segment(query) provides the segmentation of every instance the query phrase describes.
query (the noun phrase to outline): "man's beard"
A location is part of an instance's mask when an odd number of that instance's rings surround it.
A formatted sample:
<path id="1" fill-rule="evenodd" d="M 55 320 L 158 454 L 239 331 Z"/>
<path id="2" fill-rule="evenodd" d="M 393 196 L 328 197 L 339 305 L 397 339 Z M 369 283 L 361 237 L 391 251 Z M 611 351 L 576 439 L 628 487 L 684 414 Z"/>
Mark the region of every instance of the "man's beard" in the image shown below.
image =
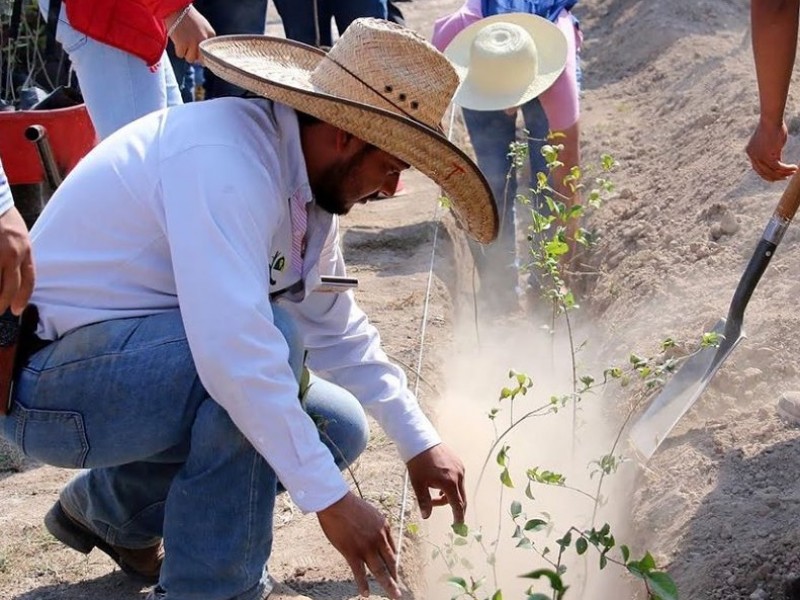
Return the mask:
<path id="1" fill-rule="evenodd" d="M 328 213 L 336 215 L 344 215 L 348 213 L 354 204 L 366 198 L 352 197 L 348 190 L 358 189 L 358 180 L 360 176 L 362 163 L 370 152 L 376 148 L 367 145 L 346 162 L 330 166 L 325 172 L 320 175 L 312 189 L 316 204 Z"/>
<path id="2" fill-rule="evenodd" d="M 333 166 L 327 169 L 318 180 L 315 186 L 312 187 L 312 191 L 316 204 L 328 213 L 336 215 L 344 215 L 348 213 L 351 207 L 351 203 L 344 197 L 343 187 L 342 183 L 345 177 L 348 177 L 349 164 Z"/>

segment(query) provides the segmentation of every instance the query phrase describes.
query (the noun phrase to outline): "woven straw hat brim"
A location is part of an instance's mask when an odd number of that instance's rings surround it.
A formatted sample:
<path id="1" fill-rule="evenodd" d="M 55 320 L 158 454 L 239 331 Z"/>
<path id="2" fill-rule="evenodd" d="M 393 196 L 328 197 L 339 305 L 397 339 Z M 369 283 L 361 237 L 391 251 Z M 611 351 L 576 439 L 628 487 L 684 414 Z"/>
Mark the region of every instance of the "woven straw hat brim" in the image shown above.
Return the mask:
<path id="1" fill-rule="evenodd" d="M 445 49 L 444 54 L 451 61 L 463 82 L 454 96 L 454 103 L 465 108 L 477 110 L 502 110 L 515 106 L 519 106 L 538 96 L 552 86 L 564 70 L 567 61 L 568 45 L 564 34 L 555 24 L 540 16 L 524 13 L 509 13 L 484 18 L 467 27 L 457 34 Z M 499 22 L 516 24 L 526 30 L 533 39 L 536 46 L 538 61 L 538 75 L 525 86 L 513 93 L 505 94 L 488 93 L 472 87 L 467 79 L 472 44 L 477 35 L 484 27 Z"/>
<path id="2" fill-rule="evenodd" d="M 247 90 L 321 119 L 387 152 L 417 169 L 440 186 L 459 222 L 471 236 L 481 243 L 489 243 L 496 238 L 499 226 L 498 212 L 488 182 L 470 158 L 438 131 L 412 119 L 388 110 L 328 94 L 316 88 L 310 81 L 311 73 L 326 56 L 321 50 L 290 40 L 265 36 L 234 35 L 211 38 L 200 44 L 205 66 L 221 78 Z"/>

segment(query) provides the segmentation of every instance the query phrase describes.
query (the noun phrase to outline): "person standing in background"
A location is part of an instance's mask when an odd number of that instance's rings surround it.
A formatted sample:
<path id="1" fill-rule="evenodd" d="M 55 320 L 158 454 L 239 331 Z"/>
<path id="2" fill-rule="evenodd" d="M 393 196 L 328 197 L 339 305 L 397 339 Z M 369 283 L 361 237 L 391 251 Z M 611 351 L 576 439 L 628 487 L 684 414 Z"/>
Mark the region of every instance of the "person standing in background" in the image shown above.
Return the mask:
<path id="1" fill-rule="evenodd" d="M 551 143 L 564 145 L 558 160 L 564 164 L 552 173 L 551 184 L 569 207 L 581 200 L 563 180 L 572 168 L 580 165 L 579 106 L 579 53 L 582 37 L 571 11 L 578 0 L 468 0 L 458 11 L 435 22 L 432 44 L 449 55 L 449 47 L 460 34 L 476 36 L 478 23 L 487 18 L 511 17 L 515 13 L 528 13 L 550 21 L 561 31 L 566 42 L 566 65 L 551 87 L 522 103 L 497 108 L 486 104 L 482 108 L 462 106 L 464 120 L 480 167 L 490 182 L 501 216 L 501 231 L 497 242 L 489 247 L 472 246 L 472 251 L 481 280 L 481 300 L 492 314 L 500 315 L 519 310 L 515 202 L 517 191 L 516 171 L 509 153 L 510 146 L 517 138 L 517 116 L 521 111 L 528 134 L 528 150 L 531 172 L 531 187 L 536 188 L 536 173 L 548 171 L 541 149 L 548 141 L 548 132 L 559 131 L 563 137 Z M 574 220 L 568 224 L 568 238 L 573 240 L 577 226 Z M 542 47 L 542 40 L 534 39 L 539 55 L 551 48 Z M 469 68 L 467 52 L 464 67 Z M 546 34 L 550 29 L 539 27 Z"/>
<path id="2" fill-rule="evenodd" d="M 217 35 L 242 34 L 264 35 L 266 27 L 268 0 L 237 0 L 233 2 L 226 0 L 196 0 L 193 4 L 196 9 L 205 16 Z M 194 88 L 197 81 L 192 66 L 199 60 L 175 56 L 171 45 L 168 52 L 184 102 L 192 100 L 194 96 Z M 242 89 L 218 77 L 207 69 L 202 69 L 203 99 L 232 96 L 240 96 L 246 93 Z"/>
<path id="3" fill-rule="evenodd" d="M 343 34 L 346 29 L 358 17 L 372 17 L 387 20 L 388 12 L 387 0 L 275 0 L 275 5 L 282 19 L 287 38 L 317 47 L 330 47 L 333 43 L 331 20 L 335 20 L 339 35 Z"/>
<path id="4" fill-rule="evenodd" d="M 187 0 L 63 0 L 39 0 L 39 6 L 46 19 L 59 18 L 54 35 L 69 57 L 77 77 L 86 106 L 99 138 L 103 139 L 127 123 L 156 110 L 182 103 L 177 81 L 165 52 L 168 37 L 173 41 L 177 55 L 191 62 L 200 60 L 198 44 L 216 33 L 200 12 Z"/>

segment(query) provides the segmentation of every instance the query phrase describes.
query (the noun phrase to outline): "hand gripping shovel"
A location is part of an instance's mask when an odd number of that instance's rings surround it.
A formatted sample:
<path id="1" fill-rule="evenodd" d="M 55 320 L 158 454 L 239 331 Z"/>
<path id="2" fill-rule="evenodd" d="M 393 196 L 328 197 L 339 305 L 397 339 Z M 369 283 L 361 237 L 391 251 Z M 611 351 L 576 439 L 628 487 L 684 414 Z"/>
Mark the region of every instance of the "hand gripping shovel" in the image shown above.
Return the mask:
<path id="1" fill-rule="evenodd" d="M 686 361 L 633 425 L 630 431 L 630 439 L 644 461 L 652 456 L 680 419 L 685 414 L 707 387 L 715 374 L 732 351 L 745 336 L 742 327 L 744 312 L 753 292 L 797 210 L 800 203 L 800 170 L 797 171 L 787 186 L 737 286 L 726 318 L 720 319 L 712 331 L 725 336 L 718 348 L 709 347 L 700 350 Z"/>

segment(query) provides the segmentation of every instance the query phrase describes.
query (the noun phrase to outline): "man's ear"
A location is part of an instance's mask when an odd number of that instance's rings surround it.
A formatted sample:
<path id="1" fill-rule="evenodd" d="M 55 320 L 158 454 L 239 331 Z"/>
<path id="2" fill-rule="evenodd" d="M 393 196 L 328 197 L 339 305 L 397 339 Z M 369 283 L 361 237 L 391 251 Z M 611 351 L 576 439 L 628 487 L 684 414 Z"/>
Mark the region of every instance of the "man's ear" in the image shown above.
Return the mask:
<path id="1" fill-rule="evenodd" d="M 350 133 L 336 127 L 335 136 L 335 144 L 337 152 L 341 153 L 345 153 L 351 150 L 353 145 L 357 138 Z"/>

